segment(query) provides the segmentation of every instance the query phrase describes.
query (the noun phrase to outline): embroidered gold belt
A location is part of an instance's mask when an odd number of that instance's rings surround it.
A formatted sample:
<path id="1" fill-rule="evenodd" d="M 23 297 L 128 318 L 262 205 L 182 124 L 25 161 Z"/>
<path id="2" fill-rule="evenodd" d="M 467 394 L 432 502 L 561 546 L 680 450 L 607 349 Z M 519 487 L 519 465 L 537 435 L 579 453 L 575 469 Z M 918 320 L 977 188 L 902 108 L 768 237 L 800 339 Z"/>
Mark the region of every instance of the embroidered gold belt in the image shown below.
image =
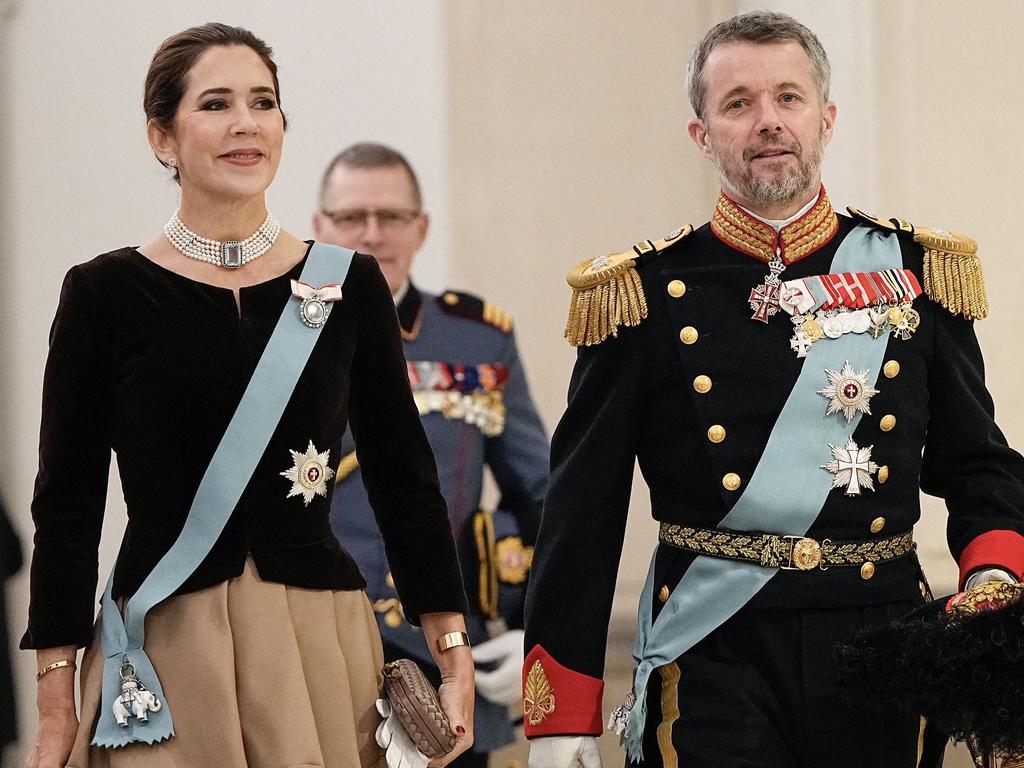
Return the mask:
<path id="1" fill-rule="evenodd" d="M 914 548 L 912 531 L 889 537 L 856 541 L 816 540 L 805 536 L 745 533 L 689 527 L 662 522 L 659 531 L 659 541 L 669 546 L 707 556 L 751 562 L 764 567 L 805 571 L 817 568 L 824 570 L 832 567 L 859 566 L 869 562 L 874 563 L 889 561 L 909 554 Z"/>

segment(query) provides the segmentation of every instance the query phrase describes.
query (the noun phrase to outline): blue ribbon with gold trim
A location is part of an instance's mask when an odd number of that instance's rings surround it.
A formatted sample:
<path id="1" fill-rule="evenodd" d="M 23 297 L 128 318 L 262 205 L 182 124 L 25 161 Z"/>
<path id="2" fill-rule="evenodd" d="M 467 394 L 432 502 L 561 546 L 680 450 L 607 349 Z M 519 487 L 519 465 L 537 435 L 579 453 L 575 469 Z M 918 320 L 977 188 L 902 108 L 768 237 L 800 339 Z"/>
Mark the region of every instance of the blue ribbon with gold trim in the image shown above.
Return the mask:
<path id="1" fill-rule="evenodd" d="M 830 458 L 829 444 L 845 445 L 860 421 L 860 412 L 848 424 L 845 418 L 825 415 L 825 404 L 818 393 L 825 369 L 839 370 L 848 359 L 860 370 L 868 369 L 876 377 L 886 349 L 886 338 L 876 339 L 867 334 L 848 334 L 827 343 L 815 344 L 808 354 L 793 389 L 777 419 L 760 460 L 742 496 L 718 526 L 724 530 L 804 535 L 818 516 L 832 487 L 833 476 L 819 467 Z M 646 688 L 652 671 L 673 661 L 737 613 L 779 570 L 748 563 L 697 555 L 651 626 L 655 558 L 651 564 L 639 605 L 638 630 L 633 654 L 638 662 L 634 677 L 635 700 L 623 738 L 630 761 L 642 760 L 642 739 L 646 718 Z M 896 235 L 867 227 L 856 227 L 841 243 L 832 262 L 831 271 L 883 270 L 903 263 Z"/>
<path id="2" fill-rule="evenodd" d="M 113 576 L 111 572 L 101 603 L 101 635 L 104 660 L 102 703 L 92 745 L 99 747 L 119 747 L 134 742 L 154 743 L 174 736 L 172 716 L 156 671 L 144 650 L 144 620 L 149 610 L 172 594 L 187 580 L 213 547 L 238 502 L 268 444 L 323 327 L 309 328 L 300 317 L 298 301 L 288 301 L 230 422 L 199 485 L 183 529 L 176 540 L 126 604 L 123 618 L 111 596 Z M 342 247 L 313 243 L 300 277 L 303 282 L 315 285 L 344 282 L 355 252 Z M 130 665 L 139 681 L 158 698 L 160 709 L 148 712 L 148 722 L 128 717 L 126 726 L 118 726 L 113 713 L 113 704 L 121 695 L 121 665 Z"/>

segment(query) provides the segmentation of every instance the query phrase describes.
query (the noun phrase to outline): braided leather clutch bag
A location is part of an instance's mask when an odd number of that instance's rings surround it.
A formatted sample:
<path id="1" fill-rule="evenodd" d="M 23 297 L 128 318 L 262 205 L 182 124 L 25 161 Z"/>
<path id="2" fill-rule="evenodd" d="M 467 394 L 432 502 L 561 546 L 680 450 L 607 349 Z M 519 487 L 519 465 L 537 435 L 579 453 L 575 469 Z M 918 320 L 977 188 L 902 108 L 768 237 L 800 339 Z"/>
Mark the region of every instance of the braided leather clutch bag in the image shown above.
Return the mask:
<path id="1" fill-rule="evenodd" d="M 383 667 L 383 687 L 384 695 L 397 715 L 407 734 L 419 750 L 430 759 L 445 755 L 455 747 L 456 739 L 449 721 L 441 707 L 437 693 L 415 662 L 408 659 L 401 659 L 387 664 Z"/>

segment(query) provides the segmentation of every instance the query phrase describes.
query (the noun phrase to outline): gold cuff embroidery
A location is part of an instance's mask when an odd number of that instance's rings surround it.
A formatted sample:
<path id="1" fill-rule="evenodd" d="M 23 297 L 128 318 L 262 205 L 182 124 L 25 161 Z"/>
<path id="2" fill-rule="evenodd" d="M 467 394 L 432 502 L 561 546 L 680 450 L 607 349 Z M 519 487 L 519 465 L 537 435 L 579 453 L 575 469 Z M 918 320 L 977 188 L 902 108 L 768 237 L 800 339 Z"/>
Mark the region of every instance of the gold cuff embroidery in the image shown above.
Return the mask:
<path id="1" fill-rule="evenodd" d="M 523 705 L 524 715 L 532 726 L 538 725 L 554 712 L 556 706 L 554 693 L 539 659 L 532 666 L 528 674 L 525 685 Z"/>

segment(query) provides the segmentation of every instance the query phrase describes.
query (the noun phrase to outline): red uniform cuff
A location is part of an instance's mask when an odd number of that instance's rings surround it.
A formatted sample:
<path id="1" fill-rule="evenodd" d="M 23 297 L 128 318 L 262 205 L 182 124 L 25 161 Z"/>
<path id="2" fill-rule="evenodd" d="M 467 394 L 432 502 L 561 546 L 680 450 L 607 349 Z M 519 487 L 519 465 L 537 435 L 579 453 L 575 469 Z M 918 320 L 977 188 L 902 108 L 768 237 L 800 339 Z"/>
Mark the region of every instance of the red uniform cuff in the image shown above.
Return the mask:
<path id="1" fill-rule="evenodd" d="M 980 568 L 995 567 L 1007 570 L 1019 579 L 1024 575 L 1024 536 L 1015 531 L 1005 530 L 993 530 L 980 535 L 971 541 L 964 550 L 959 561 L 959 589 L 963 590 L 965 581 L 972 572 Z"/>
<path id="2" fill-rule="evenodd" d="M 560 664 L 539 645 L 535 645 L 526 657 L 523 669 L 523 691 L 524 731 L 528 738 L 552 735 L 600 735 L 603 729 L 602 702 L 604 685 L 603 680 L 576 672 Z"/>

